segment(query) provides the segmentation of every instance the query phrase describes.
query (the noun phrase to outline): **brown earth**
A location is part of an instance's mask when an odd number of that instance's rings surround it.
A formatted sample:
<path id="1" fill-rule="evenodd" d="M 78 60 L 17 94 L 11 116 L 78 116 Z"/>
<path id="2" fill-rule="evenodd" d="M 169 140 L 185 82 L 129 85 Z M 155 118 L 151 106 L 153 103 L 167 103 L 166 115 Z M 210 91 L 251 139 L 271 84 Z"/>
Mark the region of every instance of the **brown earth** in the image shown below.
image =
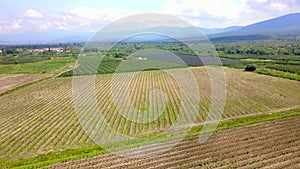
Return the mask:
<path id="1" fill-rule="evenodd" d="M 0 75 L 0 94 L 13 89 L 17 87 L 22 86 L 29 83 L 45 78 L 50 76 L 50 74 L 11 74 L 7 75 Z"/>

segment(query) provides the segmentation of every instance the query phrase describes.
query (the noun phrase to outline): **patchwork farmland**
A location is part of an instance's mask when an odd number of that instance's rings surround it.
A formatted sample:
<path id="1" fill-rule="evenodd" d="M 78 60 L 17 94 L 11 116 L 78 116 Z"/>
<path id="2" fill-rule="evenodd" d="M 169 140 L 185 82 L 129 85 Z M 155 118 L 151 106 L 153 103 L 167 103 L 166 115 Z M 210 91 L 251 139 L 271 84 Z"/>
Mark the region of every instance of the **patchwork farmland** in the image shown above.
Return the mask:
<path id="1" fill-rule="evenodd" d="M 48 80 L 22 88 L 12 93 L 0 97 L 0 105 L 1 109 L 0 120 L 0 159 L 2 162 L 44 154 L 95 145 L 95 144 L 84 131 L 78 121 L 72 100 L 72 78 L 67 77 L 65 78 L 52 78 Z M 163 131 L 169 128 L 176 117 L 180 101 L 180 97 L 176 83 L 172 77 L 162 71 L 145 71 L 137 74 L 131 81 L 129 85 L 130 91 L 130 98 L 136 109 L 142 111 L 149 108 L 149 93 L 142 91 L 148 91 L 152 89 L 160 89 L 165 93 L 168 103 L 166 108 L 160 117 L 151 123 L 137 123 L 123 117 L 117 110 L 113 103 L 110 83 L 112 82 L 113 75 L 100 75 L 96 77 L 95 89 L 96 99 L 105 118 L 111 126 L 119 133 L 132 136 L 142 135 Z M 254 115 L 262 115 L 269 114 L 280 111 L 287 111 L 293 109 L 299 109 L 300 103 L 300 82 L 268 76 L 245 72 L 240 70 L 225 68 L 227 87 L 227 97 L 223 117 L 224 120 L 246 117 Z M 199 125 L 203 124 L 208 112 L 210 99 L 210 84 L 209 79 L 204 67 L 191 68 L 199 85 L 200 101 L 200 108 L 196 116 L 190 114 L 186 111 L 184 118 L 189 119 L 196 119 Z M 298 137 L 292 134 L 299 134 L 299 130 L 292 133 L 287 132 L 288 126 L 281 129 L 281 125 L 290 125 L 298 123 L 300 118 L 295 118 L 291 122 L 284 120 L 275 124 L 273 132 L 268 129 L 268 123 L 264 124 L 260 124 L 254 128 L 260 128 L 261 132 L 269 132 L 270 136 L 286 138 L 294 136 L 296 140 L 292 140 L 296 151 Z M 192 138 L 181 143 L 177 148 L 184 152 L 185 147 L 189 149 L 197 145 Z M 236 134 L 244 128 L 237 129 L 236 133 L 232 131 L 223 131 L 229 133 L 230 138 L 235 138 L 230 133 Z M 102 129 L 99 134 L 105 136 L 109 136 L 108 130 Z M 209 165 L 214 165 L 219 166 L 224 163 L 210 163 L 211 158 L 207 157 Z M 185 69 L 172 69 L 173 73 L 179 74 Z M 269 136 L 264 134 L 259 134 L 259 137 L 254 140 L 261 139 Z M 256 132 L 249 127 L 249 137 Z M 228 143 L 216 141 L 214 144 L 223 145 Z M 198 154 L 190 154 L 191 159 L 198 157 Z M 190 88 L 189 92 L 193 92 L 194 88 Z M 73 166 L 73 162 L 65 164 Z M 189 86 L 189 81 L 186 81 L 186 86 Z M 89 165 L 89 160 L 83 163 Z M 252 139 L 248 139 L 254 144 Z M 267 153 L 267 149 L 262 152 Z M 97 126 L 90 125 L 92 128 Z M 192 143 L 185 144 L 187 141 Z M 232 148 L 240 149 L 233 146 Z M 142 117 L 134 117 L 137 119 Z M 266 144 L 262 142 L 258 144 Z M 130 164 L 134 164 L 133 160 Z"/>

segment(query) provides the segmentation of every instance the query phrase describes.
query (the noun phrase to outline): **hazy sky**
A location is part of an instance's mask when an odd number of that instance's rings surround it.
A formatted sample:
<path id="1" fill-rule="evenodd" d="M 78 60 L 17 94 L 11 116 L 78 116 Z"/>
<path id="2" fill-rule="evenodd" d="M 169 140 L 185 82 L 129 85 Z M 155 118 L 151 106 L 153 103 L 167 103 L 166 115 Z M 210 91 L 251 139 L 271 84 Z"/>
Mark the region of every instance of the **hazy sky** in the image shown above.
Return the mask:
<path id="1" fill-rule="evenodd" d="M 173 15 L 179 17 L 196 26 L 201 27 L 224 27 L 236 25 L 245 25 L 291 13 L 300 12 L 300 0 L 153 0 L 149 1 L 137 0 L 103 0 L 99 1 L 85 0 L 1 0 L 0 3 L 1 8 L 0 13 L 0 34 L 15 33 L 30 31 L 46 31 L 59 30 L 78 31 L 82 32 L 87 31 L 93 32 L 98 30 L 102 27 L 120 18 L 134 14 L 154 12 Z"/>

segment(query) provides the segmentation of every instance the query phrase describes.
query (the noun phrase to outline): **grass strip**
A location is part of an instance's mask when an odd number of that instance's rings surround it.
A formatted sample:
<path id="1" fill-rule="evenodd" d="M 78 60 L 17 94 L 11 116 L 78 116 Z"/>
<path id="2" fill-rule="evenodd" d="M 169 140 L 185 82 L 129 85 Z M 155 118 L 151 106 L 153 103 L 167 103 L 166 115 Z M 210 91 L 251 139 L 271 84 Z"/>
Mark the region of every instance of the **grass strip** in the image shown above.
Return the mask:
<path id="1" fill-rule="evenodd" d="M 95 145 L 96 146 L 88 146 L 83 148 L 66 150 L 59 152 L 55 152 L 47 154 L 42 155 L 38 155 L 34 157 L 21 159 L 10 161 L 0 163 L 0 168 L 35 168 L 50 165 L 55 163 L 62 162 L 82 158 L 87 158 L 106 153 L 107 151 L 99 146 Z M 291 118 L 300 115 L 300 106 L 295 109 L 278 112 L 247 117 L 236 119 L 221 121 L 215 131 L 219 131 L 229 129 L 236 127 L 244 126 L 263 122 L 287 118 Z M 107 144 L 106 146 L 112 145 L 117 148 L 112 148 L 111 151 L 115 151 L 130 148 L 162 142 L 172 141 L 183 137 L 183 135 L 177 134 L 178 132 L 160 132 L 144 136 L 140 136 L 134 139 L 120 142 L 115 142 Z M 191 131 L 185 136 L 187 138 L 199 135 L 201 133 L 206 133 L 214 131 L 209 129 L 205 131 L 201 131 L 203 124 L 198 126 L 192 127 Z M 155 137 L 159 137 L 156 139 L 152 139 L 146 142 L 147 141 L 140 141 L 145 138 L 152 138 Z"/>
<path id="2" fill-rule="evenodd" d="M 266 68 L 262 68 L 258 69 L 254 72 L 261 74 L 273 76 L 292 80 L 300 81 L 300 75 L 299 75 L 295 73 L 286 72 L 278 70 Z"/>

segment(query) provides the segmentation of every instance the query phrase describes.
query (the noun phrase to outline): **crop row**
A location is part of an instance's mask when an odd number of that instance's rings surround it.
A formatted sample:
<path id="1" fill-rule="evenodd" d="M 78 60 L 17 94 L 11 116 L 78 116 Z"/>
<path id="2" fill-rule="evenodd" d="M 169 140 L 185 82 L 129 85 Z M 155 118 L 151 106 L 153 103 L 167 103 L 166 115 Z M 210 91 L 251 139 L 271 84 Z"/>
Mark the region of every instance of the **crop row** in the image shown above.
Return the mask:
<path id="1" fill-rule="evenodd" d="M 52 168 L 70 168 L 74 167 L 79 168 L 90 168 L 94 167 L 109 168 L 193 168 L 259 168 L 268 166 L 287 167 L 297 167 L 300 163 L 299 159 L 300 139 L 298 136 L 300 132 L 299 127 L 300 116 L 294 118 L 281 120 L 274 122 L 271 121 L 254 125 L 248 126 L 217 132 L 205 143 L 199 143 L 197 137 L 190 138 L 182 141 L 171 150 L 151 156 L 154 152 L 164 150 L 174 143 L 173 141 L 165 143 L 151 145 L 143 147 L 123 150 L 120 152 L 110 153 L 86 159 L 80 159 L 52 165 Z M 120 154 L 125 154 L 129 155 L 133 155 L 137 156 L 138 154 L 149 155 L 149 157 L 139 158 L 132 158 L 128 156 L 117 155 Z"/>
<path id="2" fill-rule="evenodd" d="M 80 124 L 74 108 L 72 96 L 72 78 L 60 78 L 52 79 L 26 87 L 7 95 L 0 97 L 0 158 L 5 159 L 24 157 L 69 148 L 74 148 L 94 144 L 85 131 L 94 131 L 94 134 L 101 138 L 112 138 L 117 133 L 133 136 L 167 130 L 179 117 L 181 107 L 184 113 L 180 115 L 183 124 L 192 122 L 203 123 L 209 111 L 211 95 L 209 78 L 204 68 L 192 68 L 195 79 L 198 83 L 200 98 L 199 104 L 186 102 L 183 108 L 181 103 L 183 96 L 180 92 L 178 82 L 182 82 L 186 89 L 185 97 L 189 100 L 193 100 L 197 89 L 193 88 L 187 76 L 183 73 L 183 69 L 169 70 L 180 77 L 177 82 L 170 74 L 160 71 L 139 72 L 133 78 L 130 73 L 125 73 L 114 83 L 117 87 L 113 89 L 123 106 L 121 110 L 114 102 L 111 86 L 113 79 L 113 75 L 105 75 L 97 76 L 95 86 L 95 94 L 98 105 L 105 120 L 92 117 L 99 117 L 89 113 L 85 114 L 79 114 L 81 122 L 88 121 L 85 125 Z M 300 86 L 297 82 L 249 73 L 236 70 L 226 69 L 227 88 L 227 97 L 223 117 L 225 119 L 254 114 L 274 111 L 278 109 L 299 106 L 300 94 L 298 90 Z M 128 99 L 124 99 L 126 94 L 122 88 L 128 86 L 129 94 Z M 124 86 L 123 80 L 132 77 L 129 84 Z M 150 97 L 152 91 L 161 91 L 162 93 L 155 94 Z M 105 124 L 106 122 L 116 133 L 111 132 Z M 164 110 L 160 104 L 165 104 Z M 197 114 L 191 113 L 196 110 Z M 284 89 L 283 86 L 290 86 Z M 143 121 L 142 124 L 136 121 Z"/>

